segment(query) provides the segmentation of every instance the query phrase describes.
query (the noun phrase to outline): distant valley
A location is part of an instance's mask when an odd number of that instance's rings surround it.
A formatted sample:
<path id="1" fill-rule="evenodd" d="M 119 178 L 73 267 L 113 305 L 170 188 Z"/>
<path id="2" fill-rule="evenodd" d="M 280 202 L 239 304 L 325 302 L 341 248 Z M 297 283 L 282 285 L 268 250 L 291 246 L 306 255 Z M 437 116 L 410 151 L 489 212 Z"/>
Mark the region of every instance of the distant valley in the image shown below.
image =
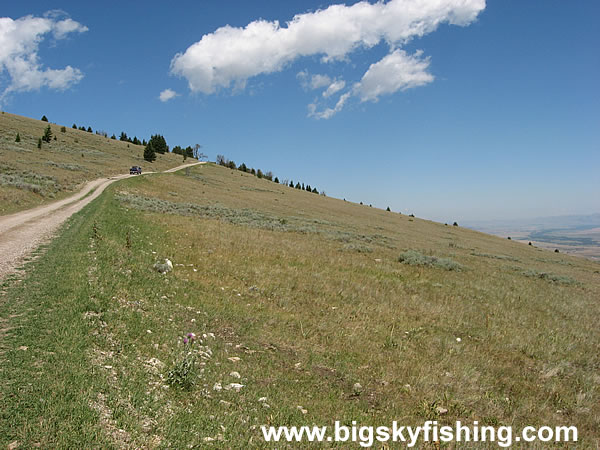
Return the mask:
<path id="1" fill-rule="evenodd" d="M 465 223 L 468 228 L 528 243 L 542 248 L 557 249 L 561 252 L 584 257 L 595 260 L 600 260 L 600 213 L 588 215 L 576 215 L 545 217 L 523 220 L 484 221 Z"/>

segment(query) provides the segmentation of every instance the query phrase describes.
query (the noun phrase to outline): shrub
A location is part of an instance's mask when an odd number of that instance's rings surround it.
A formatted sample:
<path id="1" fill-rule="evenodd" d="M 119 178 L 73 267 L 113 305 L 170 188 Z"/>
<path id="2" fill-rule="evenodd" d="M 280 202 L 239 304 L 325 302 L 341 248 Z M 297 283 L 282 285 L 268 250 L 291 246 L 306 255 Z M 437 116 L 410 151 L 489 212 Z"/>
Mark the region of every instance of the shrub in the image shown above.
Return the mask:
<path id="1" fill-rule="evenodd" d="M 62 126 L 60 131 L 63 133 L 66 133 L 66 127 L 64 126 Z"/>
<path id="2" fill-rule="evenodd" d="M 42 148 L 42 139 L 40 138 L 38 138 L 37 148 L 40 149 Z"/>
<path id="3" fill-rule="evenodd" d="M 20 142 L 21 142 L 20 134 L 18 132 L 15 139 L 15 142 L 19 143 Z"/>
<path id="4" fill-rule="evenodd" d="M 540 272 L 532 269 L 522 272 L 522 274 L 528 277 L 537 278 L 555 283 L 564 284 L 577 284 L 577 281 L 570 277 L 544 272 Z"/>
<path id="5" fill-rule="evenodd" d="M 464 269 L 464 267 L 458 263 L 448 258 L 440 258 L 433 256 L 426 255 L 414 250 L 407 250 L 399 256 L 398 261 L 408 265 L 425 266 L 441 268 L 450 271 L 460 271 Z"/>

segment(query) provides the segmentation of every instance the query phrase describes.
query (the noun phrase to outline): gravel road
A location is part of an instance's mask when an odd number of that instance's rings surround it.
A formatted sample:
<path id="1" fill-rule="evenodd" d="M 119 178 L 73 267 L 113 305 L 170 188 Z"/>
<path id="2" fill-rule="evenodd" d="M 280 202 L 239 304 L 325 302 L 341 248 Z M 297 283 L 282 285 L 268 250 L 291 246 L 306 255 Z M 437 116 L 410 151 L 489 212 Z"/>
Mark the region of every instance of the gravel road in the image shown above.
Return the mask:
<path id="1" fill-rule="evenodd" d="M 136 175 L 121 175 L 113 177 L 97 179 L 86 184 L 83 189 L 74 195 L 53 203 L 5 216 L 0 216 L 0 280 L 16 270 L 33 251 L 41 244 L 49 240 L 63 223 L 73 214 L 81 209 L 101 194 L 108 186 L 116 181 Z M 164 171 L 170 173 L 181 169 L 204 163 L 198 162 L 183 165 Z"/>

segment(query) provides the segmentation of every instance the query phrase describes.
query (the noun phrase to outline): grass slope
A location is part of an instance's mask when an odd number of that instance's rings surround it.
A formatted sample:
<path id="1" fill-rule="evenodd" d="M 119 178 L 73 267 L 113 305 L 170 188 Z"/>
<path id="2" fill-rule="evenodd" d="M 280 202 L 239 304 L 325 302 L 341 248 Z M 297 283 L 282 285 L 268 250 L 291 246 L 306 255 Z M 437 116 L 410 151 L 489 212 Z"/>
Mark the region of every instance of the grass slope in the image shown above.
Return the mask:
<path id="1" fill-rule="evenodd" d="M 179 172 L 126 180 L 110 187 L 103 195 L 70 220 L 63 233 L 29 269 L 26 277 L 7 281 L 0 302 L 0 404 L 0 447 L 15 441 L 24 446 L 61 447 L 184 447 L 189 445 L 233 448 L 264 447 L 259 425 L 332 425 L 334 420 L 363 425 L 419 425 L 425 420 L 502 425 L 576 425 L 582 448 L 598 446 L 600 430 L 600 389 L 599 264 L 550 252 L 457 227 L 451 227 L 307 193 L 211 164 Z M 163 276 L 151 268 L 155 262 L 167 257 L 174 261 L 174 271 Z M 191 348 L 181 340 L 190 331 L 200 338 Z M 196 358 L 195 369 L 186 374 L 185 357 Z M 170 376 L 187 383 L 188 389 L 168 382 Z"/>
<path id="2" fill-rule="evenodd" d="M 79 189 L 84 182 L 103 177 L 126 173 L 132 165 L 141 165 L 145 170 L 162 171 L 183 163 L 180 155 L 157 155 L 157 161 L 152 164 L 143 161 L 143 147 L 110 139 L 96 134 L 65 127 L 65 132 L 61 132 L 61 126 L 3 112 L 0 115 L 0 215 L 6 214 L 50 202 L 68 195 Z M 38 139 L 49 124 L 56 139 L 42 145 L 42 149 L 37 148 Z M 21 142 L 15 142 L 17 132 L 20 136 Z"/>

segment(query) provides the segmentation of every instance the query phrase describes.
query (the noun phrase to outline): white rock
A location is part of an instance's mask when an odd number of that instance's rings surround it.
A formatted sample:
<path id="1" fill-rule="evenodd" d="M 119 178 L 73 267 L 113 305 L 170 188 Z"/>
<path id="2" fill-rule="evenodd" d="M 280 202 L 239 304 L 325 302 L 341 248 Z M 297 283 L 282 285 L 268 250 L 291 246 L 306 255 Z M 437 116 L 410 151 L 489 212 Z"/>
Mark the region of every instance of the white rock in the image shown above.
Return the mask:
<path id="1" fill-rule="evenodd" d="M 233 390 L 237 392 L 239 392 L 244 386 L 244 385 L 237 383 L 231 383 L 223 388 L 226 390 Z"/>
<path id="2" fill-rule="evenodd" d="M 221 384 L 221 383 L 218 382 L 214 384 L 213 389 L 213 390 L 217 391 L 221 391 L 223 388 Z"/>
<path id="3" fill-rule="evenodd" d="M 457 336 L 456 341 L 458 343 L 462 342 L 462 340 L 459 336 L 458 338 Z"/>
<path id="4" fill-rule="evenodd" d="M 241 378 L 241 376 L 237 371 L 233 371 L 228 374 L 232 377 L 239 379 Z"/>
<path id="5" fill-rule="evenodd" d="M 268 397 L 262 397 L 258 399 L 258 402 L 266 402 L 267 398 Z"/>
<path id="6" fill-rule="evenodd" d="M 241 358 L 237 357 L 229 357 L 228 360 L 230 360 L 232 362 L 237 362 L 241 361 Z"/>

